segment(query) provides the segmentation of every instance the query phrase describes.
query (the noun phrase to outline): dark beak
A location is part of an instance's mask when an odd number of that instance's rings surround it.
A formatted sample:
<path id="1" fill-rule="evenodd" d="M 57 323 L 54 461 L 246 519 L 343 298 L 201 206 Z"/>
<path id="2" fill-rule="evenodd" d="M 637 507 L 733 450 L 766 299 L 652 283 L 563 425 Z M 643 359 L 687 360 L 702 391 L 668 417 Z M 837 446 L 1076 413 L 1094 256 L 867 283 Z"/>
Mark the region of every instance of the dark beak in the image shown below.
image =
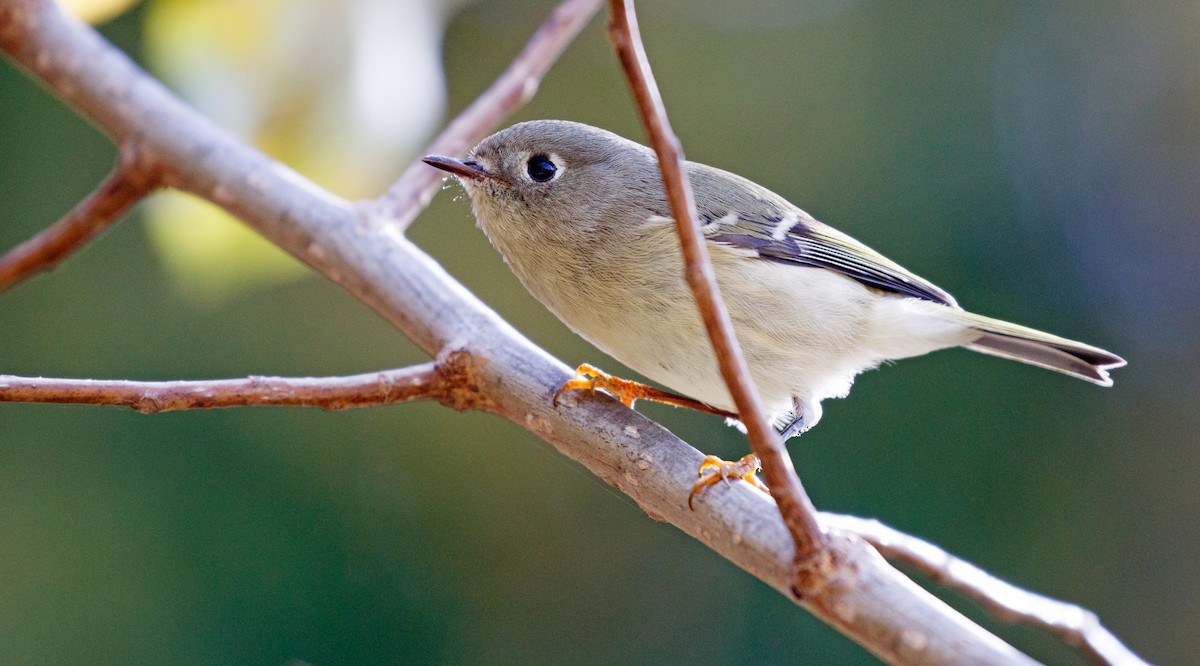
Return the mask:
<path id="1" fill-rule="evenodd" d="M 487 171 L 479 164 L 472 160 L 464 161 L 449 157 L 434 155 L 430 155 L 422 158 L 422 161 L 429 165 L 447 172 L 459 177 L 476 181 L 490 180 L 507 185 L 507 181 L 500 177 Z"/>

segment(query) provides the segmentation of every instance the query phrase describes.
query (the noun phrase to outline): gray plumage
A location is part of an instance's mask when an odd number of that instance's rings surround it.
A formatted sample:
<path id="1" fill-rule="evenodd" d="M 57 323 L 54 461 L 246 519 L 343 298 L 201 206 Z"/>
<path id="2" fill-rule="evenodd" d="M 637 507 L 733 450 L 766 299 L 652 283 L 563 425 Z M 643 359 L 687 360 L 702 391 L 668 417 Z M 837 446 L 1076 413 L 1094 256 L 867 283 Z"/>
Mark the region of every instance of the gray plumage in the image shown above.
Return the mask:
<path id="1" fill-rule="evenodd" d="M 457 175 L 470 197 L 478 223 L 527 289 L 573 330 L 626 365 L 676 391 L 729 411 L 733 408 L 691 295 L 683 279 L 681 254 L 655 155 L 650 149 L 601 129 L 565 121 L 534 121 L 516 125 L 484 139 L 464 161 L 430 155 L 425 161 Z M 1112 385 L 1106 370 L 1124 365 L 1124 360 L 1099 348 L 963 311 L 949 294 L 843 233 L 820 222 L 775 193 L 734 174 L 689 161 L 687 169 L 717 278 L 753 377 L 771 414 L 780 422 L 794 421 L 789 434 L 814 426 L 820 417 L 822 399 L 847 395 L 856 374 L 885 362 L 957 345 L 1054 370 L 1105 386 Z"/>

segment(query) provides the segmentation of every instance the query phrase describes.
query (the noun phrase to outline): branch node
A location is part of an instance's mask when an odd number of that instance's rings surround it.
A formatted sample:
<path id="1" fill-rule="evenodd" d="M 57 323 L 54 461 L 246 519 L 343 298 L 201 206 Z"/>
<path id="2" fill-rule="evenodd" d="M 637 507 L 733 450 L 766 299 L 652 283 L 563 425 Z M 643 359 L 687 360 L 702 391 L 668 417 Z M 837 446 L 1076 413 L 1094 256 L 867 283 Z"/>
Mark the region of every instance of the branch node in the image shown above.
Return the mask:
<path id="1" fill-rule="evenodd" d="M 438 385 L 437 395 L 440 403 L 459 412 L 470 410 L 493 411 L 496 407 L 495 403 L 482 388 L 482 383 L 479 378 L 480 356 L 472 353 L 463 340 L 449 343 L 439 354 L 435 362 Z"/>
<path id="2" fill-rule="evenodd" d="M 0 256 L 0 292 L 40 271 L 49 270 L 104 232 L 110 226 L 123 216 L 130 207 L 162 185 L 164 170 L 158 161 L 133 138 L 119 142 L 117 164 L 101 185 L 57 222 L 8 252 Z"/>
<path id="3" fill-rule="evenodd" d="M 131 137 L 118 143 L 117 171 L 133 186 L 144 191 L 143 196 L 155 189 L 164 185 L 164 177 L 166 170 L 164 166 L 153 149 L 139 138 Z"/>
<path id="4" fill-rule="evenodd" d="M 154 414 L 163 411 L 163 406 L 161 402 L 147 393 L 139 398 L 130 405 L 134 410 L 142 414 Z"/>
<path id="5" fill-rule="evenodd" d="M 821 596 L 832 586 L 839 582 L 839 576 L 844 576 L 847 572 L 847 565 L 852 566 L 852 562 L 848 559 L 840 556 L 839 552 L 826 540 L 824 547 L 811 550 L 805 555 L 799 555 L 794 559 L 791 592 L 798 601 Z"/>

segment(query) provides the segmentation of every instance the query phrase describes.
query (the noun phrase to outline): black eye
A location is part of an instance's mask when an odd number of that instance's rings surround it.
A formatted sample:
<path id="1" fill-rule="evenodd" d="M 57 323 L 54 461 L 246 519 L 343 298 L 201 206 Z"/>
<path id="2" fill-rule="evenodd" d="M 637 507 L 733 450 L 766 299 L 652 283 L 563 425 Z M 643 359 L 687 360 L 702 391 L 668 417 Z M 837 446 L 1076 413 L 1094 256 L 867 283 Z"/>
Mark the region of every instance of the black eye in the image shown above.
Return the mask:
<path id="1" fill-rule="evenodd" d="M 556 165 L 545 155 L 536 155 L 528 159 L 527 166 L 527 172 L 530 178 L 535 182 L 544 183 L 553 179 L 557 171 Z"/>

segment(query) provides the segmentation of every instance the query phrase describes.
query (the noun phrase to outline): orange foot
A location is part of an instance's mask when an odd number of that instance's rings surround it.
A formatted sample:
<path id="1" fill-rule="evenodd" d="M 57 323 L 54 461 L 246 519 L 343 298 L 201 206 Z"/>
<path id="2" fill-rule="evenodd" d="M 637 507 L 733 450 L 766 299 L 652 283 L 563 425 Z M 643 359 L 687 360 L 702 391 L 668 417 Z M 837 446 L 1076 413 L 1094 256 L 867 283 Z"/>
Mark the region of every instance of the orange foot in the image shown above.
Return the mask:
<path id="1" fill-rule="evenodd" d="M 612 376 L 589 364 L 581 364 L 576 371 L 576 376 L 562 385 L 554 395 L 553 404 L 557 407 L 559 399 L 563 394 L 575 390 L 585 390 L 593 394 L 598 390 L 603 390 L 619 400 L 628 407 L 632 407 L 636 400 L 643 399 L 697 410 L 729 418 L 737 419 L 737 414 L 712 407 L 700 401 L 671 393 L 633 381 L 627 380 Z"/>
<path id="2" fill-rule="evenodd" d="M 688 499 L 689 509 L 694 510 L 693 502 L 694 498 L 710 486 L 720 481 L 728 482 L 729 478 L 736 478 L 750 483 L 763 492 L 769 492 L 768 488 L 756 475 L 761 468 L 759 459 L 753 454 L 748 454 L 735 462 L 727 461 L 712 455 L 707 456 L 701 464 L 698 471 L 700 478 L 694 485 Z"/>

